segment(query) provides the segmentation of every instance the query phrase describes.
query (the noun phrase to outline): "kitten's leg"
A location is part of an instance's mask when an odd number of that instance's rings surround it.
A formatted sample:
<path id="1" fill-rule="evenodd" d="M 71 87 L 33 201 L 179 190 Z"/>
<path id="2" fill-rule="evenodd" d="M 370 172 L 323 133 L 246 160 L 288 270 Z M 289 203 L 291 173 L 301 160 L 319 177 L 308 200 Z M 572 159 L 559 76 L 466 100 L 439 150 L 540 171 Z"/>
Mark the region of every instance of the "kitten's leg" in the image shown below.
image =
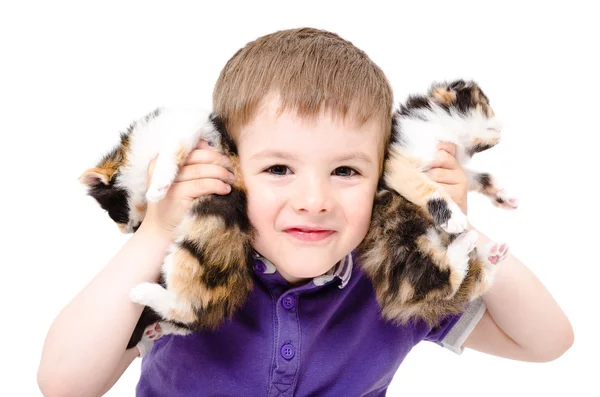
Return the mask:
<path id="1" fill-rule="evenodd" d="M 137 285 L 130 291 L 130 299 L 135 303 L 147 306 L 153 310 L 166 320 L 178 322 L 185 324 L 192 324 L 196 319 L 196 315 L 192 307 L 188 304 L 177 299 L 175 294 L 158 284 L 146 282 Z"/>
<path id="2" fill-rule="evenodd" d="M 475 154 L 489 149 L 497 145 L 500 141 L 500 134 L 501 126 L 495 117 L 489 119 L 485 118 L 487 128 L 477 129 L 469 129 L 474 132 L 470 138 L 470 143 L 467 147 L 467 154 L 471 157 Z"/>
<path id="3" fill-rule="evenodd" d="M 508 245 L 504 243 L 490 242 L 478 249 L 476 261 L 479 263 L 480 274 L 474 282 L 469 292 L 469 300 L 473 300 L 488 291 L 492 284 L 499 264 L 505 259 L 508 253 Z"/>
<path id="4" fill-rule="evenodd" d="M 418 160 L 411 158 L 410 154 L 399 152 L 399 148 L 390 149 L 390 156 L 386 163 L 384 175 L 386 185 L 413 203 L 427 210 L 437 225 L 449 233 L 461 233 L 467 228 L 468 224 L 467 218 L 460 208 L 450 197 L 443 188 L 433 181 L 422 171 Z"/>
<path id="5" fill-rule="evenodd" d="M 146 199 L 152 202 L 156 202 L 164 198 L 166 194 L 177 175 L 179 168 L 193 148 L 191 148 L 181 145 L 176 152 L 170 152 L 160 153 L 156 161 L 151 180 L 151 183 L 146 194 Z"/>
<path id="6" fill-rule="evenodd" d="M 186 329 L 181 328 L 167 322 L 157 322 L 147 326 L 145 329 L 141 339 L 136 346 L 140 352 L 140 356 L 144 356 L 150 351 L 152 347 L 154 342 L 162 337 L 162 336 L 171 334 L 182 335 L 187 335 L 191 333 L 191 331 Z"/>
<path id="7" fill-rule="evenodd" d="M 164 131 L 160 131 L 170 136 L 175 145 L 168 143 L 164 149 L 160 151 L 157 159 L 150 186 L 146 194 L 147 200 L 154 202 L 158 201 L 164 197 L 177 175 L 179 169 L 189 154 L 195 147 L 200 139 L 204 139 L 216 145 L 220 135 L 211 119 L 209 112 L 202 110 L 191 111 L 187 110 L 168 109 L 163 112 L 160 120 L 163 124 Z"/>
<path id="8" fill-rule="evenodd" d="M 488 197 L 495 206 L 506 209 L 515 209 L 518 205 L 518 200 L 513 197 L 502 188 L 495 177 L 488 173 L 477 172 L 469 169 L 465 169 L 469 182 L 469 190 L 478 192 Z"/>
<path id="9" fill-rule="evenodd" d="M 140 340 L 136 345 L 136 346 L 142 357 L 146 355 L 152 348 L 154 341 L 162 336 L 162 329 L 159 323 L 152 323 L 146 327 L 142 336 Z"/>
<path id="10" fill-rule="evenodd" d="M 478 238 L 478 234 L 476 230 L 471 230 L 458 236 L 447 248 L 447 255 L 452 273 L 451 280 L 459 279 L 455 282 L 456 290 L 468 272 L 469 265 L 470 254 L 476 247 L 476 243 Z"/>
<path id="11" fill-rule="evenodd" d="M 162 336 L 171 334 L 182 335 L 187 335 L 192 332 L 188 329 L 178 327 L 171 323 L 162 321 L 151 324 L 144 329 L 143 339 L 154 341 L 161 338 Z"/>

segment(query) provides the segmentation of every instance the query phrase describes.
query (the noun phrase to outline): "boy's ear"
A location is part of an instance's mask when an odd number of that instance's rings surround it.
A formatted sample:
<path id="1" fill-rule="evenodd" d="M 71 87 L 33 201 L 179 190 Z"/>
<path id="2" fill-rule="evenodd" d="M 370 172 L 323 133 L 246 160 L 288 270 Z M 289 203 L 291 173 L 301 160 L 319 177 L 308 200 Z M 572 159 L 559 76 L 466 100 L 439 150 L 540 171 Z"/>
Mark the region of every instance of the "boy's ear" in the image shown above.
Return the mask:
<path id="1" fill-rule="evenodd" d="M 114 170 L 99 168 L 92 168 L 87 170 L 78 178 L 81 183 L 90 187 L 96 186 L 101 183 L 105 185 L 109 185 L 110 180 L 114 173 Z"/>

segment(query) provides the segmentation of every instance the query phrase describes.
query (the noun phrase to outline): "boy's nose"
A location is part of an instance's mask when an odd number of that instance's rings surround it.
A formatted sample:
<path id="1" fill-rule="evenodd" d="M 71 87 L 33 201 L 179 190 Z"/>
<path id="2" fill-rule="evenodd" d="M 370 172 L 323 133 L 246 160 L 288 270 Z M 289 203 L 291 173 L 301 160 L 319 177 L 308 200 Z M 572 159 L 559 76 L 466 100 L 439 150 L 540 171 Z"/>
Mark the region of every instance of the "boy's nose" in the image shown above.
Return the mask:
<path id="1" fill-rule="evenodd" d="M 315 214 L 330 211 L 332 202 L 329 188 L 324 181 L 316 180 L 313 179 L 305 182 L 298 185 L 293 198 L 292 199 L 292 205 L 295 211 L 307 212 Z"/>

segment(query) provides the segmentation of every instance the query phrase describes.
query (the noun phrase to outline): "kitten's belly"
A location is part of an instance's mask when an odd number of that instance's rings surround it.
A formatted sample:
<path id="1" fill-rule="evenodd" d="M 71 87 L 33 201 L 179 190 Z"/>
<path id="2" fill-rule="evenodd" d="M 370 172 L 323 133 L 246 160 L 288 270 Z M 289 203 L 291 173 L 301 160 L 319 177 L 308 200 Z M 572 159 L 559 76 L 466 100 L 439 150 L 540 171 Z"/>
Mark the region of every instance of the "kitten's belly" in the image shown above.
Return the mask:
<path id="1" fill-rule="evenodd" d="M 438 142 L 449 139 L 442 129 L 429 122 L 424 122 L 420 120 L 403 120 L 402 137 L 404 151 L 419 160 L 423 167 L 425 167 L 433 162 L 438 146 Z"/>

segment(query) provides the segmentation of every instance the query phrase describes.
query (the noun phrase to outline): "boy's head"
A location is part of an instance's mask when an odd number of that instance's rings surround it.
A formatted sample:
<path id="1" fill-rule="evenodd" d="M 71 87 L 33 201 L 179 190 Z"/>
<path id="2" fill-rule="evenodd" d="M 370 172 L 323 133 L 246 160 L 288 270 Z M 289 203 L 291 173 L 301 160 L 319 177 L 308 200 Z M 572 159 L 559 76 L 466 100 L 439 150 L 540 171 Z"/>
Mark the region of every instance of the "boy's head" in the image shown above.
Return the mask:
<path id="1" fill-rule="evenodd" d="M 248 214 L 257 231 L 254 248 L 273 262 L 284 277 L 293 282 L 323 274 L 359 244 L 366 234 L 369 224 L 373 200 L 391 130 L 393 97 L 391 88 L 382 71 L 360 50 L 335 34 L 317 29 L 304 28 L 276 32 L 249 43 L 229 60 L 220 74 L 213 93 L 213 109 L 222 119 L 237 144 L 244 181 L 248 195 Z"/>

